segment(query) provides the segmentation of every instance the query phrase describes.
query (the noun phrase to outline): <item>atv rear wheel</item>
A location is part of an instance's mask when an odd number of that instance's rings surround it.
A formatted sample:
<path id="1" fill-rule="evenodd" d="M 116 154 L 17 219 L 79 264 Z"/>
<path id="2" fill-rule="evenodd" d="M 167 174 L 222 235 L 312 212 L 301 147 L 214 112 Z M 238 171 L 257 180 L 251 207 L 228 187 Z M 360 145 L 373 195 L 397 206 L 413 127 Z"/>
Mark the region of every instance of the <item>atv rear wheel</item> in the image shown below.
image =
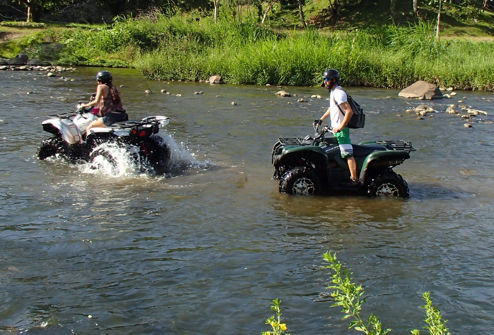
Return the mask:
<path id="1" fill-rule="evenodd" d="M 374 177 L 373 177 L 367 188 L 367 194 L 372 197 L 394 197 L 409 198 L 409 190 L 408 185 L 401 175 L 398 174 L 391 170 L 380 173 Z"/>
<path id="2" fill-rule="evenodd" d="M 291 169 L 284 173 L 280 180 L 279 187 L 279 191 L 289 194 L 300 195 L 315 195 L 321 193 L 321 183 L 318 177 L 313 170 L 306 167 L 298 167 Z"/>
<path id="3" fill-rule="evenodd" d="M 155 174 L 159 175 L 163 175 L 167 170 L 169 164 L 171 153 L 169 148 L 160 137 L 156 137 L 152 136 L 146 145 L 146 149 L 148 150 L 148 154 L 147 159 L 151 165 L 153 169 Z"/>

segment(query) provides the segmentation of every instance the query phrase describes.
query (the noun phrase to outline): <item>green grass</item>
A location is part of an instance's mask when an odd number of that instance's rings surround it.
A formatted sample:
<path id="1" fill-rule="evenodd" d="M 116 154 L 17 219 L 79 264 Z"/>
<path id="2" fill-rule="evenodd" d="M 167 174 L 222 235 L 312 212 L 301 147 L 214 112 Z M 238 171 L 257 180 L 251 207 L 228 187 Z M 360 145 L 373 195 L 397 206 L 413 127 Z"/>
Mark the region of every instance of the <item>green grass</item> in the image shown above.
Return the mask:
<path id="1" fill-rule="evenodd" d="M 494 86 L 494 75 L 493 42 L 473 39 L 443 38 L 436 42 L 434 24 L 420 23 L 407 26 L 369 24 L 366 28 L 332 31 L 310 29 L 306 30 L 294 29 L 280 32 L 258 24 L 254 16 L 245 15 L 239 20 L 225 15 L 215 24 L 211 18 L 191 15 L 178 15 L 170 18 L 156 12 L 146 17 L 136 18 L 117 18 L 112 25 L 87 25 L 49 26 L 12 42 L 0 44 L 0 56 L 12 57 L 21 50 L 27 49 L 32 55 L 43 56 L 43 49 L 39 45 L 56 44 L 62 46 L 49 54 L 52 61 L 65 64 L 103 66 L 136 67 L 148 78 L 166 80 L 173 79 L 192 80 L 205 79 L 214 74 L 221 74 L 227 82 L 236 84 L 311 85 L 318 85 L 323 69 L 334 68 L 340 70 L 345 85 L 397 88 L 402 88 L 420 79 L 460 89 L 492 90 Z M 322 9 L 313 0 L 314 12 Z M 470 29 L 464 24 L 456 28 Z M 487 18 L 493 13 L 484 12 Z M 360 24 L 356 18 L 355 25 Z"/>

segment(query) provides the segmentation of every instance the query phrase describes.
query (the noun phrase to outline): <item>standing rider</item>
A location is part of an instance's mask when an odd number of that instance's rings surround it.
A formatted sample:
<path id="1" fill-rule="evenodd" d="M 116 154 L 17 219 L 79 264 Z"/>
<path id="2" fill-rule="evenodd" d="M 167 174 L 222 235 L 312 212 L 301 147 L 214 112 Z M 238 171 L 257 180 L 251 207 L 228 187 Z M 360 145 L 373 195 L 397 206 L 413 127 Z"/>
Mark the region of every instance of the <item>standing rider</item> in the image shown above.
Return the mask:
<path id="1" fill-rule="evenodd" d="M 92 127 L 99 127 L 108 126 L 116 122 L 127 121 L 128 119 L 128 115 L 122 105 L 120 95 L 117 89 L 112 83 L 112 76 L 110 72 L 106 71 L 101 71 L 97 73 L 96 78 L 98 84 L 94 100 L 86 104 L 82 104 L 78 107 L 85 108 L 95 106 L 99 108 L 98 119 L 90 123 L 86 129 L 86 135 Z"/>
<path id="2" fill-rule="evenodd" d="M 350 171 L 351 185 L 359 185 L 359 179 L 357 175 L 357 165 L 353 153 L 353 149 L 350 138 L 350 130 L 347 126 L 353 114 L 353 112 L 347 100 L 347 95 L 339 83 L 340 76 L 338 71 L 334 69 L 329 69 L 323 73 L 324 87 L 328 88 L 330 95 L 330 106 L 320 119 L 314 121 L 314 126 L 320 126 L 325 119 L 330 116 L 332 129 L 339 145 L 341 157 L 347 160 L 348 166 Z"/>

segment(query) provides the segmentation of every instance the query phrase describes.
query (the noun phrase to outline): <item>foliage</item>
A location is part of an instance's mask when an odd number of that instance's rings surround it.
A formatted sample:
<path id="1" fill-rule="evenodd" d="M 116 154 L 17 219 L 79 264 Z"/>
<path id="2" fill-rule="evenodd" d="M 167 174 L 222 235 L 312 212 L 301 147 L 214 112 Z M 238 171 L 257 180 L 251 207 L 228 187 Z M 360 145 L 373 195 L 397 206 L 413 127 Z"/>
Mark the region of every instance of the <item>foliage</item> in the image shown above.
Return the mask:
<path id="1" fill-rule="evenodd" d="M 46 27 L 46 24 L 42 23 L 34 22 L 30 22 L 10 21 L 2 21 L 0 24 L 2 26 L 8 27 L 25 28 L 42 28 Z"/>
<path id="2" fill-rule="evenodd" d="M 266 324 L 271 326 L 272 330 L 268 331 L 262 332 L 262 335 L 291 335 L 288 333 L 286 333 L 287 329 L 286 323 L 282 323 L 281 316 L 281 310 L 280 306 L 281 302 L 279 299 L 274 299 L 271 306 L 271 310 L 275 312 L 275 315 L 273 315 L 266 320 Z"/>
<path id="3" fill-rule="evenodd" d="M 422 295 L 426 303 L 423 307 L 426 311 L 427 317 L 425 321 L 427 325 L 426 328 L 430 335 L 451 335 L 442 320 L 441 312 L 437 308 L 432 305 L 432 301 L 430 296 L 430 292 L 426 292 Z M 420 331 L 416 329 L 411 332 L 414 335 L 420 335 Z"/>
<path id="4" fill-rule="evenodd" d="M 334 290 L 330 293 L 335 302 L 333 306 L 341 307 L 344 314 L 343 320 L 350 319 L 349 329 L 353 329 L 367 335 L 382 335 L 390 333 L 392 329 L 384 329 L 381 322 L 376 316 L 372 314 L 365 321 L 361 315 L 362 309 L 365 302 L 365 292 L 362 286 L 355 283 L 352 277 L 352 273 L 343 267 L 341 263 L 334 254 L 327 252 L 323 255 L 323 259 L 330 264 L 324 267 L 333 271 L 332 280 L 332 285 L 327 288 Z M 423 297 L 425 304 L 423 307 L 426 312 L 426 329 L 430 335 L 450 335 L 445 325 L 446 321 L 442 320 L 441 311 L 432 305 L 432 301 L 429 292 L 424 292 Z M 263 332 L 262 335 L 284 335 L 287 328 L 286 323 L 281 323 L 281 314 L 280 301 L 276 298 L 272 303 L 271 309 L 276 313 L 266 320 L 266 324 L 271 325 L 272 331 Z M 411 331 L 411 335 L 421 335 L 420 330 L 415 329 Z"/>
<path id="5" fill-rule="evenodd" d="M 349 329 L 353 329 L 368 335 L 384 335 L 389 333 L 392 329 L 383 329 L 382 324 L 378 318 L 372 313 L 365 322 L 361 316 L 362 306 L 365 301 L 363 287 L 354 283 L 352 275 L 348 270 L 344 269 L 334 254 L 327 252 L 324 255 L 324 260 L 331 264 L 327 268 L 332 269 L 334 273 L 332 277 L 332 281 L 333 285 L 328 287 L 333 290 L 331 295 L 335 301 L 334 306 L 339 306 L 345 314 L 344 319 L 351 319 Z"/>

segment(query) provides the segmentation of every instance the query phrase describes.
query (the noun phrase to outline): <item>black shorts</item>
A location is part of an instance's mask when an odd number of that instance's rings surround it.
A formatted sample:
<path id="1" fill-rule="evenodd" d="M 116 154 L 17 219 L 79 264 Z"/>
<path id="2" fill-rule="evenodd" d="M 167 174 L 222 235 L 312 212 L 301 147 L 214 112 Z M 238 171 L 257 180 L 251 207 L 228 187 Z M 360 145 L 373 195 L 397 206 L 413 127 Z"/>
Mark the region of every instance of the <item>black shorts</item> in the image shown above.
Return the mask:
<path id="1" fill-rule="evenodd" d="M 112 112 L 108 113 L 103 117 L 103 123 L 107 126 L 109 126 L 114 123 L 119 122 L 126 121 L 128 120 L 128 116 L 126 112 L 110 113 Z"/>

